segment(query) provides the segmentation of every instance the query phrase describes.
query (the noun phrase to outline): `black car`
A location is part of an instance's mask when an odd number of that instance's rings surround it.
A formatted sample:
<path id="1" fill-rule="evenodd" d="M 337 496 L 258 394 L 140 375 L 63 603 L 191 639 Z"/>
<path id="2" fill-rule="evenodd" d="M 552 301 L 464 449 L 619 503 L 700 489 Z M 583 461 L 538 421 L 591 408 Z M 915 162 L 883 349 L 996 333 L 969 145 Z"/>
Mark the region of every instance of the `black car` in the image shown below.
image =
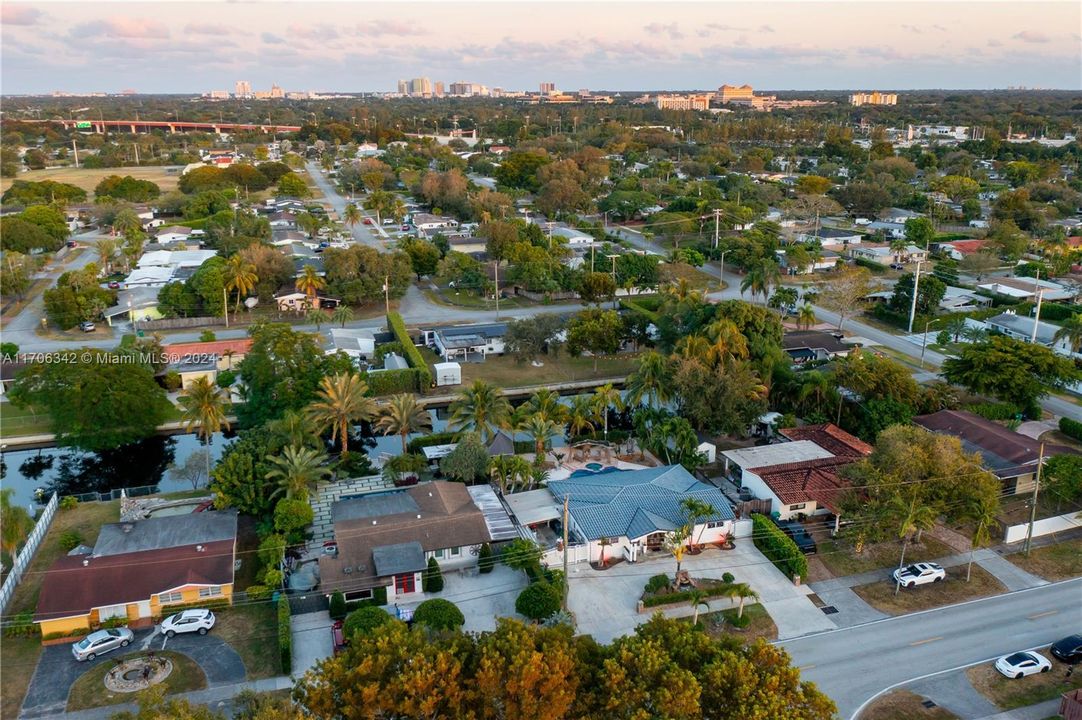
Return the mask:
<path id="1" fill-rule="evenodd" d="M 818 551 L 814 539 L 810 536 L 802 525 L 796 522 L 776 521 L 779 528 L 788 536 L 792 539 L 802 553 L 807 555 L 814 554 Z"/>
<path id="2" fill-rule="evenodd" d="M 1051 654 L 1062 662 L 1070 664 L 1075 664 L 1082 661 L 1082 634 L 1076 634 L 1064 638 L 1058 641 L 1051 646 Z"/>

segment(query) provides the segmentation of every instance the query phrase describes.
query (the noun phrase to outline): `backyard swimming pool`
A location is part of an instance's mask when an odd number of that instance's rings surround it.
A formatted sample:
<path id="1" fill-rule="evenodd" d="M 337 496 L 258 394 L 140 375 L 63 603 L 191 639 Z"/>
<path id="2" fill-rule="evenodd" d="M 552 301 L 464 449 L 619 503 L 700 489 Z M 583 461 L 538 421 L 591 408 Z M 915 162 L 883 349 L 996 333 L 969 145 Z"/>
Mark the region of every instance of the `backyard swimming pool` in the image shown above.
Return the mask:
<path id="1" fill-rule="evenodd" d="M 624 472 L 625 470 L 615 466 L 603 466 L 598 463 L 589 463 L 585 468 L 574 470 L 569 477 L 574 478 L 579 477 L 583 477 L 616 472 Z"/>

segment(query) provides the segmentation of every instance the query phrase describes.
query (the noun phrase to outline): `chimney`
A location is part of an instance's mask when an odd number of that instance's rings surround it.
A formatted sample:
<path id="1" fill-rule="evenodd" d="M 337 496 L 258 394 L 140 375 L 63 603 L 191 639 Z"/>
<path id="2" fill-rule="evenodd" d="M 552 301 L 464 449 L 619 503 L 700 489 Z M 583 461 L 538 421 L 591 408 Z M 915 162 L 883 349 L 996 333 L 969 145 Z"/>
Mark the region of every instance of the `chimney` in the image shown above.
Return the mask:
<path id="1" fill-rule="evenodd" d="M 89 560 L 88 558 L 84 558 L 82 562 L 82 565 L 85 567 L 89 565 Z"/>
<path id="2" fill-rule="evenodd" d="M 205 546 L 201 544 L 197 545 L 196 546 L 196 551 L 200 553 L 205 552 Z"/>
<path id="3" fill-rule="evenodd" d="M 123 532 L 126 533 L 130 533 L 134 527 L 135 526 L 131 523 L 125 523 L 122 528 Z"/>
<path id="4" fill-rule="evenodd" d="M 377 525 L 377 520 L 373 519 L 372 521 L 372 525 Z"/>

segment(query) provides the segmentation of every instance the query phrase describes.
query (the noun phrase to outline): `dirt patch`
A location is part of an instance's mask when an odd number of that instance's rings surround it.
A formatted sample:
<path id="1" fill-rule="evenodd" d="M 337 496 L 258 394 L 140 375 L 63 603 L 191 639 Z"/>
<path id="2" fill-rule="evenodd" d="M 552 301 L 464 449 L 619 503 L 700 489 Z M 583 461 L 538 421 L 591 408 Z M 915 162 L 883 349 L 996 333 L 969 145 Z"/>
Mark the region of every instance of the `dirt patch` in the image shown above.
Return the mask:
<path id="1" fill-rule="evenodd" d="M 1047 672 L 1018 679 L 1007 678 L 997 671 L 991 663 L 966 669 L 966 676 L 975 689 L 1000 708 L 1007 710 L 1031 705 L 1055 698 L 1069 690 L 1082 687 L 1082 673 L 1075 672 L 1069 680 L 1064 679 L 1068 666 L 1056 660 L 1047 650 L 1037 651 L 1052 662 L 1052 669 Z"/>
<path id="2" fill-rule="evenodd" d="M 915 718 L 930 720 L 957 720 L 958 716 L 939 706 L 928 708 L 923 703 L 925 699 L 919 695 L 906 690 L 895 690 L 880 697 L 867 706 L 860 716 L 860 720 L 909 720 Z"/>
<path id="3" fill-rule="evenodd" d="M 1024 570 L 1050 581 L 1064 580 L 1082 576 L 1082 537 L 1039 548 L 1033 549 L 1028 558 L 1021 552 L 1008 555 L 1005 558 Z"/>
<path id="4" fill-rule="evenodd" d="M 853 591 L 877 610 L 892 615 L 899 615 L 953 604 L 1004 592 L 1007 588 L 993 576 L 978 565 L 974 564 L 970 583 L 965 581 L 966 565 L 947 569 L 947 576 L 944 581 L 910 588 L 901 588 L 896 595 L 894 581 L 885 581 L 854 587 Z"/>

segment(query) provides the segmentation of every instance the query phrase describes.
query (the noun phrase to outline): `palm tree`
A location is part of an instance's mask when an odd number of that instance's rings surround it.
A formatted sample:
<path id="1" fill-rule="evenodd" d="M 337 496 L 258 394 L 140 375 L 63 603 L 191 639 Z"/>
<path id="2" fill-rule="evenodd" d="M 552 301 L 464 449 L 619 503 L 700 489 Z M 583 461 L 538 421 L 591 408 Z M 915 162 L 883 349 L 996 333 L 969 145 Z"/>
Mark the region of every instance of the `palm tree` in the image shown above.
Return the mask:
<path id="1" fill-rule="evenodd" d="M 26 540 L 34 524 L 32 518 L 26 509 L 19 505 L 13 504 L 12 497 L 15 491 L 11 487 L 0 490 L 0 537 L 0 545 L 14 562 L 19 544 Z"/>
<path id="2" fill-rule="evenodd" d="M 224 428 L 230 428 L 226 413 L 226 397 L 220 388 L 210 382 L 206 375 L 194 380 L 182 393 L 178 400 L 186 431 L 191 432 L 194 428 L 206 447 L 206 473 L 209 482 L 211 465 L 210 460 L 210 444 L 212 436 Z"/>
<path id="3" fill-rule="evenodd" d="M 681 503 L 681 507 L 684 511 L 687 518 L 688 525 L 693 528 L 702 520 L 712 517 L 718 514 L 717 510 L 712 504 L 694 497 L 687 497 Z M 693 544 L 698 545 L 702 534 L 706 529 L 705 525 L 699 531 L 698 537 Z"/>
<path id="4" fill-rule="evenodd" d="M 709 341 L 704 337 L 700 335 L 686 335 L 677 342 L 674 349 L 674 353 L 681 358 L 698 360 L 707 363 L 712 355 L 712 347 Z"/>
<path id="5" fill-rule="evenodd" d="M 352 310 L 348 305 L 343 304 L 334 309 L 331 315 L 331 321 L 339 323 L 340 327 L 344 328 L 345 324 L 353 320 L 354 314 Z"/>
<path id="6" fill-rule="evenodd" d="M 305 322 L 316 325 L 317 332 L 320 330 L 321 324 L 327 320 L 327 315 L 324 310 L 314 307 L 310 307 L 305 314 Z"/>
<path id="7" fill-rule="evenodd" d="M 1082 351 L 1082 313 L 1076 313 L 1063 322 L 1059 330 L 1054 334 L 1054 341 L 1068 340 L 1072 352 L 1077 353 Z"/>
<path id="8" fill-rule="evenodd" d="M 693 625 L 698 625 L 698 620 L 700 607 L 705 607 L 709 609 L 709 605 L 706 592 L 700 589 L 695 589 L 687 593 L 688 600 L 694 611 L 693 616 Z"/>
<path id="9" fill-rule="evenodd" d="M 817 319 L 814 311 L 814 307 L 810 303 L 806 302 L 799 308 L 797 320 L 799 328 L 810 329 L 810 327 L 816 323 Z"/>
<path id="10" fill-rule="evenodd" d="M 822 372 L 815 370 L 801 373 L 800 384 L 796 392 L 796 399 L 799 403 L 804 413 L 808 413 L 807 400 L 814 398 L 815 402 L 815 412 L 820 415 L 824 401 L 834 392 L 835 385 L 829 376 Z"/>
<path id="11" fill-rule="evenodd" d="M 623 399 L 621 393 L 610 382 L 595 389 L 594 396 L 594 400 L 598 413 L 603 418 L 604 438 L 607 442 L 609 413 L 610 408 L 614 408 L 618 411 L 622 411 L 624 407 Z"/>
<path id="12" fill-rule="evenodd" d="M 606 565 L 605 548 L 613 544 L 611 539 L 607 537 L 601 537 L 598 541 L 600 548 L 600 559 L 599 564 L 603 569 Z"/>
<path id="13" fill-rule="evenodd" d="M 974 530 L 971 542 L 971 548 L 967 566 L 966 583 L 970 582 L 975 549 L 987 545 L 991 539 L 991 529 L 998 521 L 997 517 L 999 508 L 998 498 L 994 495 L 982 494 L 969 499 L 964 508 L 964 514 L 974 525 Z"/>
<path id="14" fill-rule="evenodd" d="M 526 459 L 517 455 L 501 455 L 491 459 L 489 471 L 491 476 L 497 483 L 502 494 L 513 492 L 519 487 L 529 484 L 532 474 L 532 467 Z"/>
<path id="15" fill-rule="evenodd" d="M 741 294 L 748 290 L 754 295 L 759 294 L 763 296 L 764 302 L 769 295 L 771 288 L 777 284 L 781 277 L 780 267 L 776 261 L 770 258 L 763 258 L 751 267 L 741 282 L 740 289 Z"/>
<path id="16" fill-rule="evenodd" d="M 759 599 L 759 595 L 747 583 L 732 583 L 724 588 L 723 595 L 731 600 L 735 599 L 739 601 L 738 618 L 742 617 L 745 601 L 750 598 Z"/>
<path id="17" fill-rule="evenodd" d="M 902 543 L 902 548 L 900 556 L 899 568 L 904 567 L 904 558 L 907 547 L 914 535 L 934 526 L 937 513 L 933 508 L 923 502 L 918 493 L 910 492 L 907 497 L 895 496 L 887 504 L 887 516 L 897 531 L 898 536 Z M 896 586 L 896 595 L 900 587 L 900 580 Z"/>
<path id="18" fill-rule="evenodd" d="M 314 429 L 310 418 L 301 411 L 290 409 L 285 411 L 281 418 L 271 421 L 268 425 L 268 429 L 273 433 L 284 437 L 290 445 L 301 447 L 308 445 L 318 446 L 318 436 Z"/>
<path id="19" fill-rule="evenodd" d="M 707 352 L 707 358 L 715 364 L 722 364 L 731 359 L 746 359 L 749 355 L 749 351 L 746 338 L 734 322 L 726 318 L 718 318 L 705 328 L 705 333 L 712 343 Z"/>
<path id="20" fill-rule="evenodd" d="M 276 482 L 279 486 L 274 495 L 284 492 L 287 498 L 298 498 L 305 497 L 309 489 L 314 489 L 320 481 L 329 476 L 331 471 L 325 466 L 326 456 L 322 451 L 310 448 L 303 448 L 291 445 L 285 448 L 282 455 L 268 458 L 273 467 L 266 473 L 266 478 Z"/>
<path id="21" fill-rule="evenodd" d="M 678 587 L 683 556 L 687 548 L 687 543 L 690 533 L 690 529 L 686 524 L 666 534 L 663 543 L 665 548 L 674 558 L 676 562 L 676 570 L 674 587 Z"/>
<path id="22" fill-rule="evenodd" d="M 242 294 L 247 295 L 251 293 L 258 281 L 258 277 L 255 273 L 255 265 L 246 261 L 242 255 L 236 253 L 227 262 L 223 271 L 223 277 L 227 291 L 236 291 L 236 298 L 235 313 L 238 312 Z"/>
<path id="23" fill-rule="evenodd" d="M 894 257 L 894 262 L 902 263 L 902 255 L 906 252 L 909 242 L 903 237 L 893 237 L 889 243 L 889 248 Z"/>
<path id="24" fill-rule="evenodd" d="M 396 223 L 401 223 L 408 213 L 408 209 L 401 197 L 395 196 L 389 207 L 389 211 Z"/>
<path id="25" fill-rule="evenodd" d="M 400 434 L 403 455 L 407 453 L 407 436 L 412 432 L 430 429 L 432 423 L 428 412 L 423 405 L 418 402 L 415 395 L 408 393 L 403 393 L 392 396 L 386 405 L 381 408 L 376 426 L 384 431 L 385 435 Z"/>
<path id="26" fill-rule="evenodd" d="M 628 402 L 637 406 L 645 398 L 649 406 L 653 407 L 669 401 L 671 397 L 669 378 L 669 365 L 666 357 L 655 351 L 650 351 L 641 356 L 636 370 L 627 378 L 626 385 Z"/>
<path id="27" fill-rule="evenodd" d="M 345 206 L 343 216 L 343 220 L 351 229 L 361 221 L 362 217 L 362 213 L 355 203 L 350 203 Z"/>
<path id="28" fill-rule="evenodd" d="M 543 461 L 548 443 L 562 431 L 562 425 L 555 422 L 542 414 L 532 414 L 525 424 L 524 430 L 535 442 L 535 461 L 539 463 Z"/>
<path id="29" fill-rule="evenodd" d="M 497 429 L 504 425 L 511 415 L 511 406 L 500 389 L 482 380 L 476 380 L 471 386 L 460 391 L 457 398 L 451 403 L 449 426 L 458 431 L 476 432 L 481 435 L 486 444 L 491 441 Z"/>
<path id="30" fill-rule="evenodd" d="M 341 373 L 331 376 L 322 378 L 316 400 L 308 406 L 308 415 L 314 425 L 322 431 L 330 426 L 332 442 L 340 441 L 343 457 L 348 456 L 348 445 L 349 429 L 355 421 L 372 419 L 376 413 L 376 405 L 374 400 L 366 395 L 368 386 L 357 373 Z"/>
<path id="31" fill-rule="evenodd" d="M 302 270 L 301 274 L 296 278 L 295 285 L 297 290 L 304 293 L 308 297 L 309 305 L 314 307 L 318 291 L 326 286 L 325 278 L 321 277 L 315 267 L 311 265 L 305 265 Z"/>
<path id="32" fill-rule="evenodd" d="M 97 255 L 103 269 L 106 274 L 110 274 L 112 269 L 112 262 L 117 253 L 119 247 L 119 243 L 116 239 L 108 237 L 103 237 L 98 240 L 96 246 Z"/>
<path id="33" fill-rule="evenodd" d="M 372 190 L 364 201 L 364 207 L 376 213 L 376 226 L 382 225 L 381 214 L 390 208 L 393 201 L 393 196 L 385 190 Z"/>
<path id="34" fill-rule="evenodd" d="M 570 436 L 574 437 L 593 432 L 595 428 L 594 422 L 597 418 L 597 412 L 593 397 L 582 395 L 571 397 L 567 418 Z"/>
<path id="35" fill-rule="evenodd" d="M 949 319 L 943 328 L 948 331 L 952 337 L 954 342 L 957 343 L 961 335 L 965 332 L 967 325 L 965 316 L 956 316 Z"/>
<path id="36" fill-rule="evenodd" d="M 558 393 L 548 389 L 543 389 L 534 393 L 526 404 L 527 412 L 535 415 L 539 415 L 557 424 L 562 424 L 567 421 L 568 409 L 561 401 Z"/>

